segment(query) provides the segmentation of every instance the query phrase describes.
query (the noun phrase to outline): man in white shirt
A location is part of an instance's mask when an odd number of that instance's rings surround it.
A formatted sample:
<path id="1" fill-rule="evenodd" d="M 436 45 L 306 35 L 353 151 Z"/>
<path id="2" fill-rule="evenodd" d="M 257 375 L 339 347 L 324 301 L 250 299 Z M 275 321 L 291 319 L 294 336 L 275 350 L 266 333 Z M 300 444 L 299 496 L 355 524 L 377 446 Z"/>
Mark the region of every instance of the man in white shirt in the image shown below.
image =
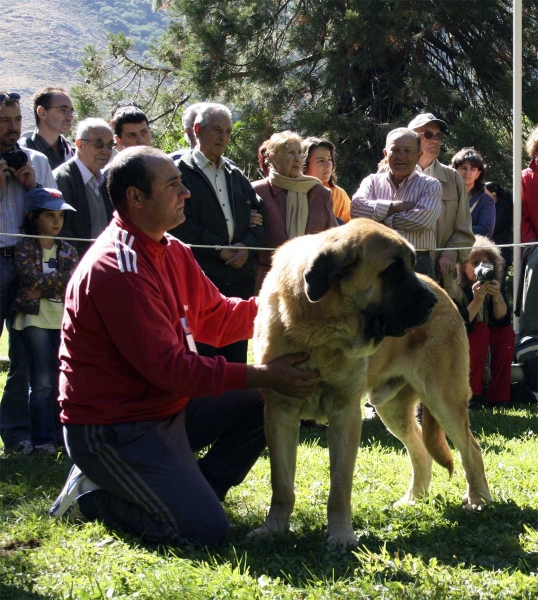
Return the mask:
<path id="1" fill-rule="evenodd" d="M 398 128 L 388 133 L 384 153 L 388 161 L 388 170 L 370 175 L 363 180 L 353 197 L 351 207 L 351 218 L 364 217 L 380 222 L 397 231 L 414 246 L 417 251 L 416 271 L 434 278 L 433 252 L 436 247 L 435 229 L 437 220 L 441 212 L 441 184 L 433 178 L 418 172 L 416 166 L 422 154 L 420 147 L 420 136 L 411 130 L 404 128 Z"/>
<path id="2" fill-rule="evenodd" d="M 232 129 L 231 113 L 228 108 L 220 104 L 206 103 L 196 115 L 194 130 L 197 142 L 194 149 L 184 154 L 176 164 L 182 173 L 184 183 L 192 195 L 185 202 L 185 222 L 169 232 L 187 244 L 210 246 L 234 246 L 228 249 L 193 248 L 194 255 L 206 274 L 225 296 L 245 299 L 254 295 L 255 275 L 254 252 L 243 248 L 248 247 L 260 247 L 263 239 L 263 225 L 251 225 L 251 210 L 260 208 L 261 201 L 242 171 L 223 155 L 230 140 Z M 208 356 L 223 355 L 231 362 L 246 362 L 247 342 L 239 342 L 219 349 L 200 344 L 199 353 Z"/>
<path id="3" fill-rule="evenodd" d="M 111 159 L 112 152 L 116 145 L 112 129 L 103 119 L 89 118 L 80 122 L 77 128 L 75 144 L 76 148 L 76 155 L 53 172 L 59 189 L 62 193 L 66 202 L 75 208 L 76 212 L 66 214 L 61 236 L 85 239 L 95 239 L 106 228 L 112 217 L 112 207 L 104 181 L 102 171 Z M 91 242 L 69 242 L 75 246 L 81 257 L 89 247 Z"/>
<path id="4" fill-rule="evenodd" d="M 17 141 L 21 136 L 22 119 L 20 105 L 20 95 L 16 93 L 0 92 L 0 233 L 20 234 L 25 213 L 24 196 L 27 191 L 38 186 L 52 188 L 56 187 L 47 158 L 42 153 L 26 148 L 19 148 Z M 28 363 L 21 333 L 13 330 L 9 319 L 13 297 L 13 288 L 16 274 L 14 264 L 14 247 L 18 239 L 14 237 L 0 235 L 0 335 L 5 321 L 9 335 L 9 350 L 10 368 L 0 406 L 0 434 L 4 443 L 4 453 L 30 454 L 32 449 L 28 408 Z"/>

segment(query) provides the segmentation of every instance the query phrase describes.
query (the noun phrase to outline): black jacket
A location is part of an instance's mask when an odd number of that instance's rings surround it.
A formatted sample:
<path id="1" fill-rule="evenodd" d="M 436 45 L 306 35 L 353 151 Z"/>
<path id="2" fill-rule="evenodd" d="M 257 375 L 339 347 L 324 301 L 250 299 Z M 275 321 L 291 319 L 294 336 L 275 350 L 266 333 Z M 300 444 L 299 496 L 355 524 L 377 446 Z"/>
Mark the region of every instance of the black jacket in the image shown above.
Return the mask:
<path id="1" fill-rule="evenodd" d="M 207 177 L 195 163 L 192 152 L 187 152 L 176 163 L 182 174 L 182 181 L 192 195 L 185 202 L 185 222 L 168 232 L 187 244 L 197 245 L 230 246 L 227 226 L 223 211 L 213 187 Z M 223 157 L 228 196 L 234 220 L 234 236 L 231 243 L 241 242 L 249 247 L 260 247 L 264 236 L 264 226 L 249 227 L 251 209 L 261 210 L 262 202 L 241 170 Z M 194 256 L 206 274 L 222 292 L 222 286 L 241 282 L 248 278 L 254 281 L 255 273 L 254 252 L 250 250 L 248 260 L 241 269 L 235 269 L 226 265 L 220 258 L 220 250 L 193 248 Z"/>
<path id="2" fill-rule="evenodd" d="M 91 217 L 84 184 L 81 172 L 75 162 L 74 157 L 53 171 L 59 189 L 62 193 L 66 202 L 75 208 L 76 212 L 66 210 L 64 224 L 59 236 L 91 239 Z M 113 208 L 105 184 L 102 187 L 104 194 L 105 207 L 108 222 L 112 219 Z M 70 241 L 81 257 L 91 245 L 91 243 Z"/>

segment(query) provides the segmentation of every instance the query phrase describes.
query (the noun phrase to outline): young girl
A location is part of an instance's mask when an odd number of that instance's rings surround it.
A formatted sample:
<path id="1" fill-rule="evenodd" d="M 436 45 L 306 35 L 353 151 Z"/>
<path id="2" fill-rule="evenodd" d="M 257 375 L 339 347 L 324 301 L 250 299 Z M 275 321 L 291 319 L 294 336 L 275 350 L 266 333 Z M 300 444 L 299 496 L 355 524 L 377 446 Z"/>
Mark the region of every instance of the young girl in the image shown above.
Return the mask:
<path id="1" fill-rule="evenodd" d="M 454 299 L 466 323 L 470 349 L 470 383 L 472 391 L 472 399 L 469 405 L 471 409 L 480 407 L 483 388 L 486 357 L 489 347 L 491 351 L 491 380 L 488 386 L 486 406 L 501 405 L 509 406 L 510 400 L 511 363 L 514 349 L 515 335 L 511 324 L 507 301 L 500 284 L 504 266 L 504 261 L 499 250 L 489 238 L 477 234 L 475 243 L 466 262 L 457 266 L 458 279 L 454 291 Z M 493 267 L 493 278 L 488 281 L 478 281 L 475 269 L 485 262 L 490 263 Z"/>
<path id="2" fill-rule="evenodd" d="M 13 308 L 16 314 L 13 323 L 13 328 L 23 331 L 23 336 L 29 359 L 31 392 L 29 403 L 31 439 L 35 454 L 55 455 L 57 451 L 56 425 L 59 367 L 58 353 L 65 287 L 78 262 L 78 255 L 74 247 L 60 240 L 24 238 L 15 245 L 14 260 L 19 279 L 19 287 Z M 64 210 L 75 210 L 65 202 L 62 195 L 57 189 L 34 188 L 25 195 L 26 214 L 23 225 L 24 233 L 32 235 L 57 236 L 64 225 Z"/>

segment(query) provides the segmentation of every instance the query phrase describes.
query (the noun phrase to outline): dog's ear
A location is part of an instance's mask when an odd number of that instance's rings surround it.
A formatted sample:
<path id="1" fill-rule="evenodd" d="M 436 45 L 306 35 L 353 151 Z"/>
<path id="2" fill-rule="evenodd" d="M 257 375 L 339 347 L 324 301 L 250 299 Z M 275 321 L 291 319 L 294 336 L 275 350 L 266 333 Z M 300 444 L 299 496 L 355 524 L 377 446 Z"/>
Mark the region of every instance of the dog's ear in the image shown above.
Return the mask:
<path id="1" fill-rule="evenodd" d="M 344 273 L 345 269 L 356 262 L 359 249 L 355 246 L 349 246 L 346 248 L 332 246 L 330 249 L 321 247 L 317 255 L 312 258 L 304 273 L 305 291 L 306 295 L 311 302 L 316 302 L 320 301 L 330 288 L 335 278 Z"/>

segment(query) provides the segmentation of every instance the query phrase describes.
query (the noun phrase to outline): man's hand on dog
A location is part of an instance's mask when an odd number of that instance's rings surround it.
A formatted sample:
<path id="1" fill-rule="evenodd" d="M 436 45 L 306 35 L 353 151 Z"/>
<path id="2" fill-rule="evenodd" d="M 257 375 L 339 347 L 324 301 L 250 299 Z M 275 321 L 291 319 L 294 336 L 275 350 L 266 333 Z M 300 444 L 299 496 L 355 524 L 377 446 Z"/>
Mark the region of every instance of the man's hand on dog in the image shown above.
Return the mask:
<path id="1" fill-rule="evenodd" d="M 307 353 L 299 353 L 284 356 L 274 360 L 265 365 L 249 365 L 247 368 L 247 387 L 271 388 L 285 395 L 295 397 L 303 398 L 315 391 L 319 383 L 319 372 L 297 368 L 296 365 L 305 361 L 309 358 Z"/>

